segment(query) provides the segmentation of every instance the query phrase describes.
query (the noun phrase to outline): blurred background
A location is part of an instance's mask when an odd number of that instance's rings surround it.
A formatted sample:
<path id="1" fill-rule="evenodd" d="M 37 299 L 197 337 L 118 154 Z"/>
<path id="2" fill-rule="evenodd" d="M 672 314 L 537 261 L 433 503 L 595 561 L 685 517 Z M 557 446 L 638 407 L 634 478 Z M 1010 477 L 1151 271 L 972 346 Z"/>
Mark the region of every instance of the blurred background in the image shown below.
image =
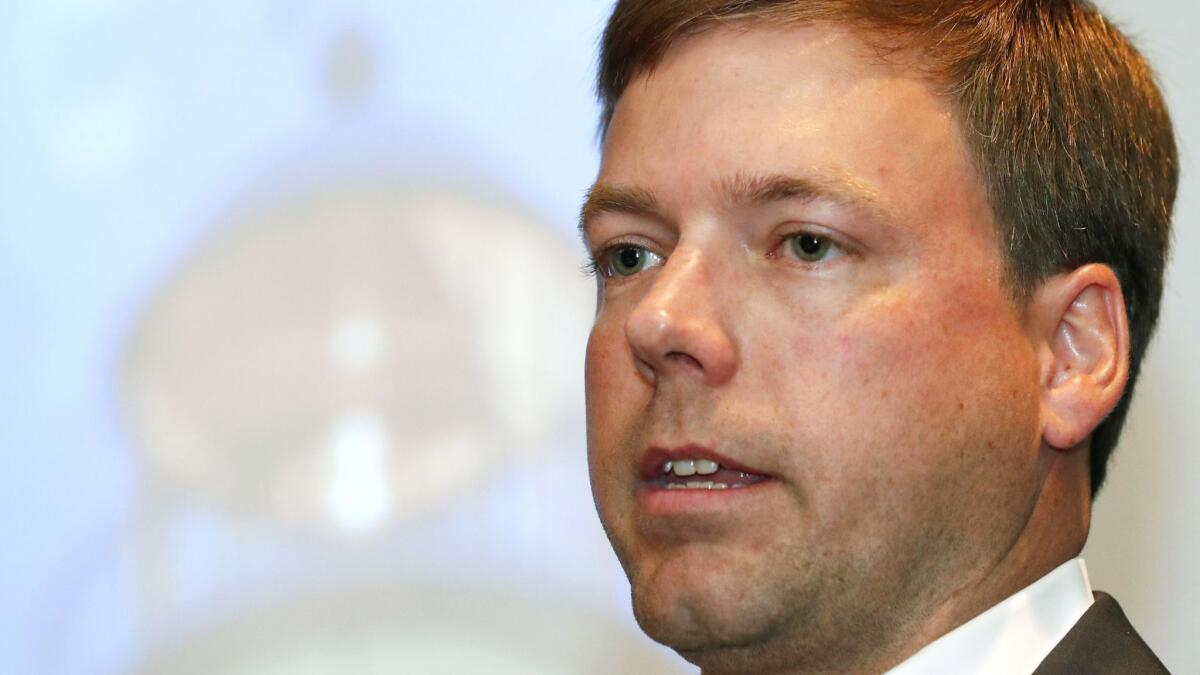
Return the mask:
<path id="1" fill-rule="evenodd" d="M 611 0 L 468 2 L 277 0 L 202 3 L 137 0 L 45 0 L 35 3 L 0 2 L 0 283 L 0 671 L 41 675 L 155 673 L 681 673 L 687 665 L 640 635 L 630 616 L 626 584 L 593 513 L 584 460 L 581 360 L 594 299 L 574 230 L 576 210 L 598 164 L 592 82 L 596 42 Z M 1195 147 L 1200 141 L 1200 100 L 1192 35 L 1200 9 L 1188 1 L 1102 2 L 1156 62 L 1178 125 L 1185 173 L 1162 321 L 1085 555 L 1096 587 L 1114 593 L 1173 672 L 1200 672 L 1194 639 L 1200 604 L 1200 457 L 1190 445 L 1199 434 L 1196 297 L 1200 283 Z"/>

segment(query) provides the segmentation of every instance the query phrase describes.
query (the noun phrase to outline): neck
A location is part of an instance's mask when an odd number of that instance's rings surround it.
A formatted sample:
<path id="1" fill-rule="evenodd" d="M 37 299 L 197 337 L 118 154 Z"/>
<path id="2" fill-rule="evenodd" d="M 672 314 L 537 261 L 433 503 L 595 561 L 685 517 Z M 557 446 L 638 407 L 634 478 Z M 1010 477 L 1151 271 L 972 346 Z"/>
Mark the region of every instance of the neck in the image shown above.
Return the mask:
<path id="1" fill-rule="evenodd" d="M 1068 560 L 1078 556 L 1086 540 L 1090 524 L 1091 497 L 1086 445 L 1064 452 L 1043 448 L 1047 462 L 1045 479 L 1030 517 L 1014 544 L 990 567 L 981 569 L 949 592 L 945 599 L 911 635 L 865 668 L 862 672 L 882 672 L 896 665 L 935 640 L 1031 584 Z"/>

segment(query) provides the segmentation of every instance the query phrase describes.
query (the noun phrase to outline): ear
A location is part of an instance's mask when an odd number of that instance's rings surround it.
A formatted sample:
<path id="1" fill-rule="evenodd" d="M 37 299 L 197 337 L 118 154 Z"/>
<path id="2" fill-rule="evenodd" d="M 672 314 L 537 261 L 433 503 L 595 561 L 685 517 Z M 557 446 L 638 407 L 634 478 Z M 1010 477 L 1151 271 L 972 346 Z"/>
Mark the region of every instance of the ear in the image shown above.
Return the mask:
<path id="1" fill-rule="evenodd" d="M 1090 264 L 1045 280 L 1034 295 L 1027 316 L 1039 347 L 1041 394 L 1042 438 L 1051 448 L 1069 450 L 1084 442 L 1121 399 L 1127 383 L 1129 370 L 1129 329 L 1122 291 L 1115 273 L 1105 264 Z"/>

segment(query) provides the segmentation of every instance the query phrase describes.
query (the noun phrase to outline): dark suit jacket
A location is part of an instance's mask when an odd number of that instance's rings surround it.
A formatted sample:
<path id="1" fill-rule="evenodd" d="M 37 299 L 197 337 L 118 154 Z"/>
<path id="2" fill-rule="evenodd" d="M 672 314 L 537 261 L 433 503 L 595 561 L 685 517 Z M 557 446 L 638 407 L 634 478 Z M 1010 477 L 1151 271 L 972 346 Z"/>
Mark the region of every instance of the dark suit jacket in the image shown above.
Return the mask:
<path id="1" fill-rule="evenodd" d="M 1033 675 L 1071 675 L 1083 673 L 1090 675 L 1160 674 L 1169 673 L 1164 666 L 1135 631 L 1115 600 L 1106 594 L 1095 591 L 1093 604 L 1071 630 L 1039 666 Z"/>

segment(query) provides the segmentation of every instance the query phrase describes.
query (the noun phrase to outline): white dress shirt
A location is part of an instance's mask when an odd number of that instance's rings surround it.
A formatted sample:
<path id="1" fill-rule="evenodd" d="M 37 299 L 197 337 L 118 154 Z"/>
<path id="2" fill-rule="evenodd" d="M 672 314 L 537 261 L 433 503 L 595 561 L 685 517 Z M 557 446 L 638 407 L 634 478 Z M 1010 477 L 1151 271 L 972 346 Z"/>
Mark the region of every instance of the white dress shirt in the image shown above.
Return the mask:
<path id="1" fill-rule="evenodd" d="M 1092 592 L 1083 558 L 1076 558 L 1063 564 L 1025 588 L 936 640 L 890 671 L 889 675 L 1030 675 L 1094 602 Z"/>

